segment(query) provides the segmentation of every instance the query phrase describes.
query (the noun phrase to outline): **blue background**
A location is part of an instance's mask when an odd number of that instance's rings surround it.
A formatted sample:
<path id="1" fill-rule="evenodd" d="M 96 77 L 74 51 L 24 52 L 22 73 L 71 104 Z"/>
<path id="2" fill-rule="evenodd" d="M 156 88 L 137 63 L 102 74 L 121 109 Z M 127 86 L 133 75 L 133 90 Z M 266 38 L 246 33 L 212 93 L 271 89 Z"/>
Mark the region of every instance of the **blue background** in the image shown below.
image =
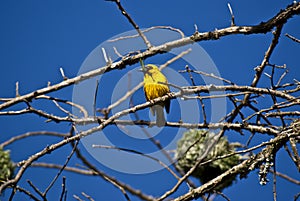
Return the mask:
<path id="1" fill-rule="evenodd" d="M 15 84 L 18 80 L 20 87 L 20 94 L 25 94 L 34 90 L 47 86 L 47 82 L 58 83 L 62 79 L 58 68 L 63 67 L 68 78 L 76 76 L 81 64 L 90 52 L 102 42 L 115 35 L 132 29 L 132 27 L 116 7 L 114 3 L 98 0 L 91 0 L 87 1 L 79 0 L 68 1 L 48 0 L 41 1 L 33 0 L 19 1 L 0 1 L 0 56 L 1 60 L 0 89 L 0 97 L 15 97 Z M 180 29 L 187 35 L 193 34 L 195 23 L 200 32 L 209 31 L 230 26 L 230 16 L 227 6 L 228 1 L 165 1 L 152 0 L 146 1 L 129 0 L 123 2 L 124 6 L 140 27 L 148 27 L 160 25 L 172 26 Z M 208 53 L 214 61 L 222 76 L 238 84 L 245 85 L 251 82 L 254 74 L 253 68 L 260 64 L 272 38 L 272 33 L 242 36 L 238 35 L 227 36 L 215 41 L 204 41 L 199 43 Z M 110 184 L 97 177 L 82 176 L 64 171 L 63 175 L 67 177 L 68 200 L 72 200 L 74 194 L 81 196 L 81 192 L 85 192 L 96 200 L 124 200 L 122 193 Z M 272 17 L 293 1 L 268 1 L 230 1 L 235 15 L 235 21 L 237 25 L 255 25 Z M 0 116 L 0 137 L 1 143 L 11 137 L 30 131 L 51 130 L 59 132 L 68 132 L 70 125 L 66 123 L 59 124 L 53 123 L 44 123 L 45 119 L 30 114 L 19 116 Z M 158 196 L 172 187 L 176 180 L 168 173 L 163 171 L 142 175 L 131 175 L 117 172 L 98 164 L 97 166 L 111 175 L 151 195 Z M 237 184 L 223 191 L 232 200 L 272 200 L 272 181 L 265 186 L 259 186 L 257 171 L 252 171 L 247 179 L 239 180 Z M 290 73 L 285 80 L 299 79 L 300 72 L 298 60 L 300 45 L 281 35 L 280 42 L 271 58 L 271 63 L 281 65 L 286 64 Z M 17 162 L 24 159 L 45 147 L 60 140 L 53 137 L 33 137 L 17 142 L 7 147 L 11 152 L 12 159 Z M 31 190 L 25 179 L 29 179 L 43 191 L 58 171 L 39 168 L 30 168 L 24 175 L 19 185 Z M 277 156 L 277 170 L 299 180 L 299 174 L 284 150 L 280 150 Z M 278 200 L 291 200 L 295 194 L 299 192 L 299 187 L 278 177 L 277 186 Z M 38 160 L 56 163 L 62 163 L 66 160 L 66 156 L 71 150 L 71 146 L 66 146 Z M 288 33 L 300 38 L 299 26 L 300 18 L 296 15 L 284 26 L 283 33 Z M 57 200 L 61 191 L 61 177 L 49 193 L 48 200 Z M 71 100 L 72 92 L 72 86 L 54 94 L 58 97 Z M 182 187 L 172 196 L 178 196 L 187 191 L 187 187 Z M 254 142 L 266 141 L 268 137 L 259 135 Z M 86 153 L 84 147 L 80 145 L 81 150 L 92 162 L 98 163 Z M 264 78 L 259 86 L 268 86 L 267 78 Z M 25 194 L 17 194 L 16 200 L 24 199 Z M 25 107 L 22 103 L 10 109 L 20 109 Z M 6 192 L 1 199 L 6 200 L 10 193 Z M 41 101 L 35 104 L 39 106 L 46 104 Z M 71 160 L 70 164 L 75 166 L 76 160 Z M 140 200 L 134 196 L 130 196 L 132 200 Z M 114 130 L 113 125 L 106 129 Z M 114 138 L 118 139 L 116 130 Z M 123 141 L 119 141 L 120 147 Z"/>

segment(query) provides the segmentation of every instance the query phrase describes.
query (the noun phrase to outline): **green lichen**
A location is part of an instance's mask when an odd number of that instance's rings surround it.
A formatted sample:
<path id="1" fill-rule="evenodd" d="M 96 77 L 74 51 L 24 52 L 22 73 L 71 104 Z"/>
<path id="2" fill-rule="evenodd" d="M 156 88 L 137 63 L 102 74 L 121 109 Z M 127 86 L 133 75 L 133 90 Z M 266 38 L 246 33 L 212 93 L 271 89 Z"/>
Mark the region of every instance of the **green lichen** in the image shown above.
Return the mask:
<path id="1" fill-rule="evenodd" d="M 209 144 L 216 140 L 216 136 L 214 133 L 208 132 L 204 130 L 199 130 L 193 129 L 184 133 L 183 137 L 178 141 L 177 148 L 175 156 L 178 161 L 176 165 L 186 172 L 189 171 L 191 167 L 193 167 L 197 161 L 205 152 Z M 203 184 L 211 180 L 239 163 L 241 159 L 240 155 L 236 154 L 226 158 L 219 159 L 197 167 L 192 176 L 199 178 L 201 183 Z M 220 139 L 211 150 L 204 159 L 203 162 L 213 159 L 219 156 L 227 155 L 236 151 L 234 145 L 229 143 L 226 137 L 221 137 Z M 236 178 L 236 175 L 229 178 L 224 182 L 213 189 L 220 191 L 226 187 L 230 186 Z"/>
<path id="2" fill-rule="evenodd" d="M 5 152 L 0 146 L 0 184 L 4 181 L 5 181 L 12 178 L 13 177 L 14 169 L 14 165 L 10 158 L 10 152 L 9 150 L 5 150 Z"/>

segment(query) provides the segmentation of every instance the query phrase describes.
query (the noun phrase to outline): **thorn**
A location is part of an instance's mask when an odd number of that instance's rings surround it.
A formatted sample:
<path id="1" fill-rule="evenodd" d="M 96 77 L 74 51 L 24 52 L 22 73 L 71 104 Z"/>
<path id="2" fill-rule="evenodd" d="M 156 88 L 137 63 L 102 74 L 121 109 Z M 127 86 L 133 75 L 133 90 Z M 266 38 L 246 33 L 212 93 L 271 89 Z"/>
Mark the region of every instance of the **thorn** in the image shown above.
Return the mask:
<path id="1" fill-rule="evenodd" d="M 113 47 L 115 53 L 118 57 L 123 58 L 123 57 L 118 51 L 116 47 Z"/>
<path id="2" fill-rule="evenodd" d="M 234 16 L 232 8 L 229 2 L 227 5 L 231 15 L 231 26 L 235 26 Z"/>
<path id="3" fill-rule="evenodd" d="M 106 53 L 105 48 L 102 47 L 101 50 L 102 48 L 102 54 L 103 52 L 104 59 L 107 64 L 108 60 Z"/>
<path id="4" fill-rule="evenodd" d="M 63 80 L 67 80 L 68 78 L 65 76 L 64 71 L 62 67 L 59 68 L 61 69 L 59 69 L 61 74 L 63 78 Z"/>
<path id="5" fill-rule="evenodd" d="M 16 95 L 16 97 L 19 97 L 20 96 L 19 91 L 19 82 L 17 81 L 15 85 Z"/>
<path id="6" fill-rule="evenodd" d="M 195 23 L 194 25 L 195 30 L 196 34 L 198 31 L 198 27 Z"/>
<path id="7" fill-rule="evenodd" d="M 101 49 L 102 49 L 103 56 L 105 61 L 107 65 L 110 65 L 112 63 L 111 58 L 108 58 L 106 52 L 105 48 L 102 47 Z"/>

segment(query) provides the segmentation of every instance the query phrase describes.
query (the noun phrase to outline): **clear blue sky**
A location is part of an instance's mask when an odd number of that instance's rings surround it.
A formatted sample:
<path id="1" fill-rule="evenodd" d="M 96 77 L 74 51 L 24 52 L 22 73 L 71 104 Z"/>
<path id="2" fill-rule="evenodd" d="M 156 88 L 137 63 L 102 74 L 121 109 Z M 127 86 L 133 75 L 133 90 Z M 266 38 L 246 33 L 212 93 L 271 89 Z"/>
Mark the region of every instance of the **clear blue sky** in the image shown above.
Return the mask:
<path id="1" fill-rule="evenodd" d="M 115 35 L 132 30 L 132 26 L 128 22 L 121 14 L 114 3 L 98 0 L 75 0 L 69 1 L 47 0 L 41 1 L 35 0 L 0 1 L 0 53 L 2 73 L 0 75 L 0 97 L 13 97 L 15 93 L 15 82 L 19 82 L 20 94 L 25 94 L 34 90 L 47 86 L 47 82 L 56 83 L 62 80 L 58 67 L 63 67 L 66 75 L 70 77 L 76 76 L 83 62 L 90 52 L 100 44 Z M 154 0 L 148 1 L 126 0 L 123 5 L 141 28 L 161 25 L 172 26 L 180 29 L 187 35 L 193 34 L 195 23 L 200 31 L 209 31 L 230 26 L 230 16 L 227 6 L 228 1 L 164 1 Z M 272 38 L 272 33 L 246 36 L 228 36 L 216 41 L 206 41 L 200 43 L 216 64 L 222 76 L 239 84 L 248 84 L 253 78 L 253 68 L 259 65 Z M 254 25 L 267 20 L 293 1 L 248 1 L 244 2 L 233 0 L 231 3 L 235 16 L 236 25 Z M 90 195 L 96 200 L 124 200 L 123 196 L 117 188 L 99 178 L 86 177 L 68 173 L 63 173 L 67 178 L 68 200 L 72 200 L 72 194 L 80 195 L 82 191 Z M 30 131 L 49 130 L 61 132 L 68 132 L 69 124 L 44 123 L 45 119 L 28 114 L 22 116 L 4 117 L 0 116 L 0 142 L 6 140 L 13 136 Z M 171 187 L 175 180 L 165 171 L 160 171 L 149 174 L 139 175 L 126 174 L 115 171 L 98 164 L 98 167 L 124 182 L 155 196 L 158 196 Z M 259 186 L 257 171 L 253 171 L 247 179 L 239 180 L 236 185 L 225 190 L 225 194 L 232 200 L 272 200 L 272 181 L 265 186 Z M 300 73 L 298 57 L 300 50 L 298 44 L 282 36 L 279 45 L 272 56 L 271 62 L 280 65 L 286 64 L 290 72 L 286 79 L 299 78 Z M 50 144 L 57 142 L 59 138 L 39 137 L 17 142 L 7 148 L 11 150 L 12 160 L 17 161 L 22 160 Z M 49 183 L 57 171 L 32 168 L 25 173 L 20 185 L 31 190 L 26 181 L 29 177 L 42 191 Z M 278 178 L 278 200 L 289 200 L 299 191 L 299 187 Z M 288 157 L 285 151 L 279 151 L 277 169 L 299 180 L 299 175 L 290 160 L 282 159 Z M 44 157 L 38 161 L 58 162 L 63 163 L 71 149 L 69 145 Z M 299 26 L 300 22 L 299 16 L 295 16 L 288 22 L 282 31 L 300 38 Z M 123 147 L 138 148 L 144 145 L 138 145 L 122 144 L 122 137 L 118 137 L 119 131 L 110 125 L 109 129 L 113 134 L 117 144 Z M 49 200 L 57 200 L 61 190 L 61 179 L 59 179 L 56 186 L 49 194 Z M 72 86 L 52 95 L 66 99 L 72 99 Z M 187 188 L 180 188 L 175 196 L 186 192 Z M 19 109 L 25 106 L 21 104 L 12 108 Z M 9 193 L 5 193 L 3 200 L 8 199 Z M 17 200 L 22 199 L 23 194 L 16 196 Z M 158 56 L 162 62 L 167 60 L 162 57 Z M 84 148 L 81 144 L 80 147 L 87 156 Z M 35 105 L 41 107 L 43 101 Z M 134 200 L 138 200 L 135 196 L 129 196 Z M 94 163 L 98 162 L 88 156 Z M 75 165 L 75 161 L 71 161 L 71 165 Z"/>

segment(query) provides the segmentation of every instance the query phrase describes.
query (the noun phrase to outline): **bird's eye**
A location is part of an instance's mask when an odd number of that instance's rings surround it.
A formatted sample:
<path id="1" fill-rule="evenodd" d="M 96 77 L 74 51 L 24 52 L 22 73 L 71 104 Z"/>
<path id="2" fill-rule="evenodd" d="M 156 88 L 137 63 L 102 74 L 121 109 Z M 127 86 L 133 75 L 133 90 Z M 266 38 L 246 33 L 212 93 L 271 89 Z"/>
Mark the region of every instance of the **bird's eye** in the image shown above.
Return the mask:
<path id="1" fill-rule="evenodd" d="M 147 66 L 147 67 L 149 70 L 154 68 L 151 66 Z"/>

